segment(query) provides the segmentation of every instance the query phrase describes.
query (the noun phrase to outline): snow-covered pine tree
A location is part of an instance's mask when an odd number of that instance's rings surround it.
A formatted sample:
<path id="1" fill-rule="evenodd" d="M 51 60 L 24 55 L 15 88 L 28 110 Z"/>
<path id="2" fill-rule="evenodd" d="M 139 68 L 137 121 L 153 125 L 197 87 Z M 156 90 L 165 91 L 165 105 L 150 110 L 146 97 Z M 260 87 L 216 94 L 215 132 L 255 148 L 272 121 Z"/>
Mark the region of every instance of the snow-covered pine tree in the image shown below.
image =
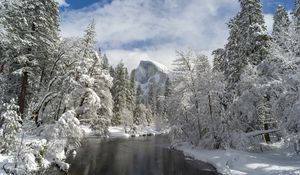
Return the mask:
<path id="1" fill-rule="evenodd" d="M 82 58 L 81 57 L 80 63 L 76 70 L 76 76 L 81 76 L 81 74 L 87 74 L 92 75 L 94 70 L 95 70 L 95 66 L 98 62 L 99 65 L 100 60 L 97 60 L 96 56 L 97 52 L 95 52 L 96 35 L 95 22 L 93 19 L 91 23 L 90 23 L 85 31 L 85 35 L 82 39 L 81 43 L 80 54 Z M 78 78 L 80 77 L 76 77 L 76 79 Z"/>
<path id="2" fill-rule="evenodd" d="M 239 31 L 240 29 L 238 25 L 237 24 L 237 20 L 238 16 L 237 16 L 230 20 L 228 24 L 230 34 L 229 35 L 227 44 L 225 46 L 225 53 L 224 57 L 225 57 L 222 62 L 222 65 L 226 65 L 224 68 L 224 72 L 225 80 L 227 83 L 227 91 L 234 89 L 234 84 L 239 81 L 239 77 L 241 73 L 242 65 L 244 65 L 244 59 L 240 59 L 239 56 L 239 44 L 241 36 Z M 230 103 L 233 97 L 229 97 L 226 101 L 226 103 Z"/>
<path id="3" fill-rule="evenodd" d="M 113 67 L 111 65 L 109 68 L 109 72 L 111 77 L 114 77 L 115 73 L 115 71 Z"/>
<path id="4" fill-rule="evenodd" d="M 168 113 L 168 102 L 170 101 L 169 98 L 171 97 L 172 91 L 172 85 L 171 81 L 169 77 L 167 77 L 165 83 L 164 90 L 163 88 L 163 93 L 159 95 L 158 96 L 156 99 L 157 100 L 156 105 L 157 113 L 156 111 L 157 118 L 159 118 L 161 120 L 167 121 Z"/>
<path id="5" fill-rule="evenodd" d="M 106 54 L 103 55 L 102 68 L 104 70 L 109 70 L 110 67 L 109 64 L 108 58 Z"/>
<path id="6" fill-rule="evenodd" d="M 224 55 L 225 57 L 224 53 L 225 55 L 225 50 L 220 48 L 221 49 L 218 49 L 214 51 L 213 52 L 212 54 L 214 55 L 213 64 L 213 70 L 216 72 L 224 72 L 224 70 L 226 66 L 227 60 L 226 62 Z"/>
<path id="7" fill-rule="evenodd" d="M 96 54 L 94 59 L 93 70 L 90 75 L 94 78 L 93 89 L 99 97 L 100 99 L 100 107 L 97 111 L 97 117 L 95 117 L 91 123 L 92 123 L 92 128 L 97 131 L 102 135 L 106 135 L 108 131 L 108 127 L 111 123 L 111 119 L 113 115 L 112 108 L 113 110 L 113 102 L 112 95 L 110 91 L 112 84 L 113 79 L 112 78 L 109 74 L 108 70 L 103 67 L 103 62 L 104 56 Z"/>
<path id="8" fill-rule="evenodd" d="M 262 11 L 262 6 L 260 0 L 240 0 L 241 10 L 238 16 L 237 23 L 239 27 L 241 36 L 239 45 L 240 49 L 240 58 L 246 59 L 246 64 L 252 64 L 256 65 L 266 58 L 266 54 L 268 46 L 269 37 L 268 36 L 263 14 Z"/>
<path id="9" fill-rule="evenodd" d="M 162 116 L 160 117 L 164 118 L 165 121 L 167 121 L 167 116 L 169 115 L 168 112 L 168 104 L 170 100 L 170 98 L 172 94 L 172 83 L 170 78 L 168 76 L 165 83 L 165 87 L 163 97 L 163 105 L 162 103 L 163 107 Z"/>
<path id="10" fill-rule="evenodd" d="M 130 82 L 127 69 L 125 68 L 123 63 L 121 61 L 116 67 L 114 71 L 114 77 L 112 91 L 114 102 L 114 106 L 113 110 L 114 114 L 112 121 L 112 124 L 115 125 L 126 124 L 126 125 L 130 124 L 132 120 L 133 110 L 133 105 L 132 105 L 134 100 L 130 88 Z"/>
<path id="11" fill-rule="evenodd" d="M 227 86 L 231 89 L 235 87 L 234 84 L 238 82 L 242 73 L 244 68 L 249 64 L 257 65 L 263 60 L 265 59 L 267 54 L 269 37 L 268 37 L 263 15 L 262 12 L 262 8 L 260 0 L 240 0 L 241 11 L 229 23 L 230 35 L 228 39 L 228 42 L 225 47 L 225 53 L 226 60 L 228 60 L 225 72 L 225 77 L 228 85 Z"/>
<path id="12" fill-rule="evenodd" d="M 80 41 L 79 45 L 78 52 L 76 53 L 78 57 L 76 61 L 75 68 L 75 75 L 74 79 L 76 88 L 71 92 L 69 97 L 70 101 L 67 107 L 70 109 L 74 108 L 76 112 L 77 116 L 81 121 L 92 125 L 92 128 L 96 130 L 101 136 L 107 134 L 107 130 L 112 114 L 112 98 L 110 93 L 110 89 L 112 85 L 112 79 L 107 71 L 102 69 L 102 56 L 98 54 L 95 48 L 96 37 L 95 24 L 93 20 L 87 28 L 85 32 L 85 36 Z"/>
<path id="13" fill-rule="evenodd" d="M 149 124 L 148 122 L 148 118 L 149 112 L 147 108 L 144 104 L 140 103 L 138 104 L 136 104 L 133 117 L 133 123 L 136 125 L 143 125 L 145 126 Z"/>
<path id="14" fill-rule="evenodd" d="M 293 18 L 292 33 L 291 33 L 294 43 L 293 42 L 294 46 L 293 50 L 295 53 L 295 55 L 299 57 L 300 55 L 300 48 L 299 50 L 300 42 L 300 36 L 299 38 L 300 30 L 300 0 L 296 0 L 295 3 L 295 8 Z"/>
<path id="15" fill-rule="evenodd" d="M 11 102 L 3 105 L 5 109 L 3 113 L 1 114 L 0 119 L 1 120 L 3 120 L 2 126 L 0 126 L 0 152 L 7 152 L 12 151 L 16 149 L 16 135 L 18 131 L 21 126 L 20 121 L 21 123 L 21 118 L 19 114 L 18 116 L 18 107 L 15 103 L 15 101 L 14 99 L 10 101 Z"/>
<path id="16" fill-rule="evenodd" d="M 42 1 L 35 1 L 31 0 L 21 1 L 14 0 L 12 1 L 3 1 L 4 13 L 2 24 L 5 28 L 7 37 L 5 51 L 5 55 L 4 59 L 7 60 L 9 66 L 7 75 L 10 80 L 7 89 L 7 95 L 12 96 L 18 99 L 18 103 L 20 107 L 19 110 L 23 118 L 25 113 L 27 105 L 31 102 L 27 100 L 29 96 L 35 92 L 39 91 L 41 83 L 46 75 L 46 73 L 51 71 L 46 71 L 46 65 L 52 63 L 57 45 L 58 37 L 58 8 L 56 3 L 52 0 Z"/>
<path id="17" fill-rule="evenodd" d="M 291 22 L 290 20 L 287 12 L 283 6 L 279 5 L 277 8 L 276 13 L 275 13 L 273 18 L 274 20 L 272 36 L 272 52 L 289 52 L 290 49 L 292 49 L 291 41 L 292 41 L 290 34 L 290 28 Z"/>
<path id="18" fill-rule="evenodd" d="M 19 110 L 22 115 L 25 113 L 26 97 L 28 94 L 28 84 L 29 74 L 36 75 L 37 71 L 32 68 L 36 66 L 35 65 L 37 60 L 34 59 L 30 51 L 31 48 L 34 44 L 32 33 L 32 28 L 28 20 L 30 21 L 27 7 L 28 3 L 27 1 L 11 1 L 3 1 L 4 14 L 2 24 L 5 28 L 6 32 L 6 44 L 4 58 L 3 58 L 7 63 L 7 65 L 10 65 L 7 72 L 7 76 L 10 80 L 7 85 L 6 90 L 7 98 L 16 98 L 20 106 Z"/>
<path id="19" fill-rule="evenodd" d="M 260 0 L 240 0 L 241 10 L 235 18 L 229 23 L 230 31 L 230 36 L 228 40 L 228 43 L 225 48 L 225 57 L 228 62 L 225 70 L 226 90 L 222 98 L 222 104 L 226 112 L 227 117 L 229 117 L 227 125 L 229 131 L 234 128 L 240 132 L 250 132 L 256 130 L 260 130 L 261 122 L 258 115 L 256 115 L 259 101 L 256 97 L 264 94 L 260 87 L 259 79 L 257 73 L 257 65 L 259 65 L 269 57 L 270 41 L 266 28 L 262 12 L 262 8 Z M 243 139 L 242 136 L 232 141 L 237 143 L 237 147 L 241 148 L 248 144 L 253 143 L 251 138 L 245 138 L 248 142 L 244 145 L 240 145 L 238 140 Z"/>
<path id="20" fill-rule="evenodd" d="M 136 104 L 145 103 L 143 101 L 143 97 L 141 85 L 138 85 L 136 89 L 136 103 L 135 101 Z"/>
<path id="21" fill-rule="evenodd" d="M 138 85 L 136 89 L 135 98 L 135 107 L 133 115 L 133 121 L 135 125 L 149 125 L 152 120 L 152 114 L 150 110 L 144 105 L 143 98 L 142 90 L 140 85 Z"/>
<path id="22" fill-rule="evenodd" d="M 300 0 L 295 0 L 295 4 L 294 15 L 294 21 L 296 25 L 297 26 L 299 26 L 300 24 Z M 296 29 L 296 30 L 300 30 L 300 28 L 297 27 Z"/>
<path id="23" fill-rule="evenodd" d="M 136 70 L 135 69 L 131 71 L 130 76 L 130 84 L 131 88 L 133 91 L 134 96 L 135 96 L 136 90 L 135 78 L 136 74 Z"/>
<path id="24" fill-rule="evenodd" d="M 169 77 L 166 79 L 165 86 L 164 95 L 166 98 L 166 99 L 170 97 L 172 93 L 172 83 L 170 78 Z"/>
<path id="25" fill-rule="evenodd" d="M 4 27 L 2 25 L 1 20 L 0 23 L 0 58 L 0 104 L 4 104 L 5 97 L 6 95 L 5 93 L 7 85 L 5 84 L 9 83 L 7 81 L 8 76 L 7 78 L 6 70 L 5 70 L 7 66 L 6 64 L 7 62 L 4 58 L 4 50 L 5 52 L 4 44 L 5 40 L 4 33 Z M 3 105 L 0 105 L 0 116 L 3 110 Z M 1 129 L 2 122 L 1 118 L 0 121 L 0 127 Z M 2 12 L 0 9 L 0 15 L 3 16 Z M 1 9 L 2 9 L 1 7 L 0 8 Z"/>
<path id="26" fill-rule="evenodd" d="M 57 55 L 57 51 L 59 40 L 59 16 L 58 3 L 53 0 L 35 1 L 37 0 L 28 0 L 28 8 L 33 7 L 32 12 L 29 12 L 31 16 L 30 21 L 32 28 L 33 32 L 33 36 L 35 39 L 35 45 L 32 49 L 33 55 L 37 58 L 38 62 L 39 73 L 38 86 L 38 90 L 41 88 L 45 88 L 46 82 L 50 81 L 51 67 L 55 62 L 55 58 Z"/>
<path id="27" fill-rule="evenodd" d="M 156 117 L 157 107 L 158 95 L 158 91 L 157 87 L 158 88 L 156 83 L 151 83 L 149 86 L 149 90 L 147 98 L 147 105 L 148 105 L 147 107 L 151 109 L 153 117 Z"/>
<path id="28" fill-rule="evenodd" d="M 127 109 L 128 108 L 130 112 L 133 112 L 135 103 L 134 104 L 135 100 L 135 85 L 134 78 L 135 74 L 133 70 L 133 74 L 130 74 L 129 76 L 128 70 L 129 69 L 125 68 L 125 76 L 126 92 L 127 90 L 126 94 L 127 98 L 126 96 Z"/>
<path id="29" fill-rule="evenodd" d="M 261 63 L 257 68 L 259 76 L 257 78 L 256 82 L 258 85 L 252 90 L 256 90 L 259 93 L 262 99 L 257 99 L 258 111 L 257 111 L 260 123 L 259 124 L 264 130 L 269 129 L 271 130 L 280 128 L 284 130 L 282 126 L 283 122 L 282 116 L 282 112 L 279 112 L 278 109 L 283 110 L 284 106 L 282 102 L 286 100 L 284 96 L 289 94 L 286 88 L 291 85 L 286 82 L 291 82 L 289 79 L 294 76 L 289 75 L 296 70 L 292 63 L 295 58 L 295 51 L 294 53 L 297 38 L 296 36 L 295 23 L 291 22 L 287 13 L 283 6 L 279 5 L 274 16 L 274 20 L 272 36 L 271 45 L 268 58 Z M 268 133 L 263 135 L 265 136 L 265 141 L 270 142 L 269 135 Z M 262 115 L 263 111 L 268 110 L 267 115 Z M 284 91 L 285 91 L 284 95 L 278 95 Z M 286 133 L 285 130 L 281 133 Z M 262 116 L 264 116 L 262 120 Z"/>
<path id="30" fill-rule="evenodd" d="M 281 25 L 284 25 L 285 17 L 282 17 L 282 24 L 277 24 L 279 25 L 278 29 L 282 30 L 284 31 L 279 31 L 282 35 L 283 39 L 279 40 L 281 42 L 285 42 L 283 46 L 287 46 L 287 50 L 278 49 L 276 50 L 272 48 L 272 60 L 271 64 L 267 64 L 270 66 L 270 70 L 269 76 L 274 77 L 282 83 L 273 84 L 277 86 L 272 85 L 274 93 L 281 95 L 274 96 L 276 95 L 271 96 L 274 100 L 271 101 L 272 106 L 271 110 L 273 116 L 277 122 L 276 124 L 282 132 L 283 137 L 288 138 L 298 144 L 299 136 L 299 124 L 300 122 L 297 116 L 297 114 L 299 111 L 300 98 L 299 93 L 299 79 L 300 75 L 299 72 L 300 68 L 298 62 L 299 64 L 299 58 L 300 52 L 299 48 L 300 44 L 300 39 L 299 35 L 300 31 L 300 1 L 296 0 L 294 13 L 293 20 L 290 26 L 289 32 L 287 34 L 288 38 L 284 36 L 285 28 Z M 272 42 L 272 47 L 273 45 L 277 46 L 278 44 Z M 280 21 L 280 17 L 278 17 L 278 21 Z"/>

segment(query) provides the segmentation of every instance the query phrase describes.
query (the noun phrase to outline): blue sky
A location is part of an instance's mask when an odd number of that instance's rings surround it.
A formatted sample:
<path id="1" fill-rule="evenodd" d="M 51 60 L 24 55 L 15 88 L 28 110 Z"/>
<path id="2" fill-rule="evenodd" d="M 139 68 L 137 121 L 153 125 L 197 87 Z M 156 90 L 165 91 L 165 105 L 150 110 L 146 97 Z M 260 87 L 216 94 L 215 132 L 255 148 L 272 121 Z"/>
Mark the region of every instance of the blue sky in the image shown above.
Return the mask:
<path id="1" fill-rule="evenodd" d="M 211 52 L 215 49 L 223 47 L 226 42 L 228 35 L 228 31 L 226 22 L 238 12 L 239 8 L 238 0 L 57 0 L 62 5 L 61 10 L 61 31 L 63 37 L 72 37 L 83 36 L 83 31 L 93 18 L 96 22 L 98 46 L 102 48 L 108 55 L 112 64 L 117 64 L 121 59 L 128 66 L 132 68 L 136 66 L 141 59 L 152 59 L 165 65 L 171 68 L 172 62 L 176 57 L 175 50 L 185 50 L 189 48 L 207 55 L 211 58 Z M 294 5 L 294 0 L 262 0 L 266 22 L 269 31 L 271 31 L 273 14 L 278 4 L 284 5 L 288 10 L 292 10 Z"/>
<path id="2" fill-rule="evenodd" d="M 95 3 L 101 3 L 106 4 L 111 2 L 111 0 L 65 0 L 67 1 L 65 2 L 69 4 L 69 8 L 76 9 L 78 9 L 91 5 Z"/>
<path id="3" fill-rule="evenodd" d="M 282 5 L 286 8 L 286 9 L 291 10 L 294 8 L 294 0 L 262 0 L 263 5 L 264 9 L 264 12 L 267 13 L 273 13 L 276 9 L 277 5 L 281 4 Z"/>
<path id="4" fill-rule="evenodd" d="M 293 9 L 294 3 L 294 1 L 292 0 L 262 0 L 262 2 L 264 5 L 264 12 L 269 13 L 273 13 L 276 8 L 277 5 L 279 4 L 283 5 L 288 9 Z M 80 9 L 91 5 L 96 3 L 107 4 L 112 2 L 112 0 L 66 0 L 66 3 L 70 4 L 68 8 L 75 9 Z"/>

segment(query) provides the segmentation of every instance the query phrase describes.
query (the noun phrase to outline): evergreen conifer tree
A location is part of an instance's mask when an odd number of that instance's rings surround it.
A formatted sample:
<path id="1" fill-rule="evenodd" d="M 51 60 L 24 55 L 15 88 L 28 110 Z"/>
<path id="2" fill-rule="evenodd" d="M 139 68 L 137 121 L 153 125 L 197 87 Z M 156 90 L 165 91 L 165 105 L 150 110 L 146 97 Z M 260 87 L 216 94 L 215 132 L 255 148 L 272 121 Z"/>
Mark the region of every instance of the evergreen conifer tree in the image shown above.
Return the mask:
<path id="1" fill-rule="evenodd" d="M 132 119 L 132 115 L 129 113 L 133 113 L 134 108 L 133 104 L 134 100 L 132 92 L 129 78 L 127 69 L 125 68 L 123 63 L 121 61 L 117 66 L 114 71 L 114 77 L 112 91 L 114 102 L 114 106 L 113 110 L 114 114 L 112 121 L 113 124 L 116 125 L 125 124 L 123 123 L 129 121 Z"/>
<path id="2" fill-rule="evenodd" d="M 288 52 L 291 48 L 291 40 L 289 31 L 291 23 L 287 12 L 283 6 L 279 5 L 274 16 L 274 22 L 273 26 L 272 39 L 274 50 L 275 52 L 278 48 L 281 52 Z"/>

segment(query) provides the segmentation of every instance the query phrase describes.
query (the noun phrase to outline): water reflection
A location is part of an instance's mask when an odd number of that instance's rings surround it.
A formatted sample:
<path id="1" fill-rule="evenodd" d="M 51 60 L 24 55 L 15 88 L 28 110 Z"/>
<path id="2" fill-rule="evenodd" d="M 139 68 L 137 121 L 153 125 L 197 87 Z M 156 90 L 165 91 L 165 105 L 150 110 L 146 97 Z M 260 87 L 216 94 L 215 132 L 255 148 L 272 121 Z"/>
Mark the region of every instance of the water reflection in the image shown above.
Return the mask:
<path id="1" fill-rule="evenodd" d="M 199 162 L 186 159 L 185 158 L 182 153 L 174 150 L 170 150 L 166 147 L 169 142 L 167 138 L 163 136 L 156 136 L 154 137 L 147 137 L 124 139 L 101 140 L 96 138 L 90 138 L 85 140 L 75 159 L 68 160 L 71 166 L 68 174 L 73 175 L 212 175 L 216 174 L 210 165 Z"/>

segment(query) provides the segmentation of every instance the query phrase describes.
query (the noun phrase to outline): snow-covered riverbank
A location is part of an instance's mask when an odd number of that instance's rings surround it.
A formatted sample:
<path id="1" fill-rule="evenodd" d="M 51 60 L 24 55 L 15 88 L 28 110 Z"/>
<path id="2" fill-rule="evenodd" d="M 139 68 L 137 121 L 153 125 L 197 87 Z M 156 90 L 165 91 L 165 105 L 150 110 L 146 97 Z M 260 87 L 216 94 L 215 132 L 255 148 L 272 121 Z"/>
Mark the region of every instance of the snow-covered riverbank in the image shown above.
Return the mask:
<path id="1" fill-rule="evenodd" d="M 11 146 L 14 149 L 8 150 L 10 151 L 1 150 L 0 157 L 0 175 L 9 174 L 24 175 L 34 173 L 39 173 L 48 168 L 52 165 L 56 165 L 63 171 L 68 171 L 69 165 L 64 162 L 67 155 L 79 147 L 81 138 L 88 134 L 84 132 L 81 128 L 80 122 L 75 118 L 66 114 L 62 116 L 56 123 L 46 125 L 39 127 L 31 127 L 36 125 L 30 121 L 25 121 L 23 125 L 22 129 L 20 129 L 16 135 L 16 139 Z"/>
<path id="2" fill-rule="evenodd" d="M 283 147 L 283 144 L 278 143 L 270 146 L 273 147 L 272 151 L 266 151 L 259 153 L 252 153 L 240 151 L 232 150 L 206 150 L 194 147 L 188 144 L 178 144 L 175 148 L 183 151 L 186 156 L 189 156 L 201 161 L 203 161 L 211 164 L 217 168 L 218 172 L 228 175 L 300 175 L 300 156 L 293 152 L 291 149 Z"/>
<path id="3" fill-rule="evenodd" d="M 141 127 L 143 126 L 136 127 L 135 131 L 133 132 L 125 132 L 125 128 L 122 126 L 109 127 L 109 137 L 112 138 L 123 137 L 121 138 L 136 137 L 150 135 L 155 135 L 168 133 L 169 131 L 169 129 L 160 130 L 160 131 L 156 129 L 156 127 L 152 125 L 153 126 L 147 126 Z"/>
<path id="4" fill-rule="evenodd" d="M 63 147 L 58 147 L 57 145 L 53 145 L 53 148 L 47 147 L 49 145 L 46 140 L 35 136 L 28 136 L 28 135 L 23 138 L 23 143 L 21 149 L 16 152 L 11 152 L 8 154 L 0 154 L 0 175 L 12 174 L 21 175 L 27 175 L 34 173 L 38 174 L 44 170 L 48 169 L 52 165 L 56 165 L 63 171 L 67 172 L 69 168 L 69 164 L 65 163 L 64 161 L 66 158 L 66 153 Z M 51 150 L 51 153 L 46 153 L 48 149 Z"/>
<path id="5" fill-rule="evenodd" d="M 32 135 L 27 132 L 22 139 L 22 135 L 18 135 L 18 143 L 22 142 L 22 146 L 20 154 L 20 158 L 25 159 L 19 166 L 18 170 L 18 174 L 34 172 L 38 172 L 49 167 L 54 164 L 58 164 L 61 168 L 63 170 L 67 171 L 69 165 L 63 161 L 66 159 L 66 153 L 63 147 L 58 147 L 54 149 L 46 147 L 47 144 L 45 139 L 41 138 L 36 135 Z M 122 138 L 135 137 L 149 135 L 153 135 L 162 134 L 167 132 L 169 130 L 157 131 L 155 126 L 137 127 L 134 133 L 130 132 L 126 134 L 124 126 L 117 126 L 115 127 L 109 127 L 109 132 L 108 136 L 111 138 Z M 8 167 L 12 167 L 15 165 L 16 159 L 18 152 L 12 152 L 8 154 L 0 154 L 0 175 L 6 175 L 5 168 L 14 169 Z M 89 126 L 80 125 L 80 127 L 84 132 L 84 136 L 94 135 L 92 130 Z M 45 149 L 52 150 L 57 150 L 50 156 L 40 158 L 42 159 L 37 159 L 45 151 L 48 151 Z M 53 146 L 59 146 L 58 144 Z"/>
<path id="6" fill-rule="evenodd" d="M 8 172 L 18 174 L 28 174 L 32 172 L 37 172 L 43 169 L 45 169 L 49 167 L 54 160 L 50 160 L 53 159 L 49 157 L 47 158 L 42 157 L 47 148 L 46 147 L 46 140 L 32 135 L 24 135 L 24 137 L 20 136 L 18 138 L 19 148 L 15 151 L 4 154 L 0 154 L 0 175 L 6 175 Z M 61 160 L 65 158 L 63 153 L 55 153 L 57 157 L 60 157 L 60 161 Z M 59 148 L 57 148 L 57 150 L 62 150 Z M 58 158 L 57 161 L 59 161 Z"/>

